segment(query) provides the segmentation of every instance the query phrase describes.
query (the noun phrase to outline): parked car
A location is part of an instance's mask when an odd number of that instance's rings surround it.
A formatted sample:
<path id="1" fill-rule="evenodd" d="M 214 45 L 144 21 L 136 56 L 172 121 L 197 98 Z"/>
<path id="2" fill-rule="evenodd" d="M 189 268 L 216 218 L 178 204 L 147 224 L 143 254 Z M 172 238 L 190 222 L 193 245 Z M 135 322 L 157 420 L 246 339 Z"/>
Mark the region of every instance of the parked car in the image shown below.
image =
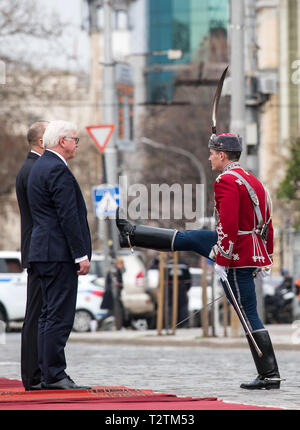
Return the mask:
<path id="1" fill-rule="evenodd" d="M 191 287 L 188 292 L 189 304 L 188 303 L 189 315 L 190 319 L 189 320 L 189 327 L 197 327 L 201 326 L 201 311 L 203 307 L 202 298 L 202 276 L 203 270 L 200 268 L 196 268 L 192 267 L 189 269 L 191 276 Z M 212 288 L 209 284 L 206 289 L 207 299 L 207 303 L 211 302 L 212 298 Z M 211 310 L 210 307 L 208 310 L 209 314 Z"/>
<path id="2" fill-rule="evenodd" d="M 121 299 L 125 313 L 125 319 L 124 323 L 127 325 L 131 325 L 136 328 L 143 325 L 140 324 L 140 320 L 145 320 L 148 324 L 152 320 L 154 313 L 154 304 L 151 296 L 147 293 L 146 272 L 146 268 L 141 255 L 139 252 L 132 253 L 127 251 L 119 251 L 118 256 L 122 257 L 124 264 L 125 270 L 123 274 L 123 288 L 121 294 Z M 92 275 L 96 275 L 99 282 L 104 285 L 104 254 L 100 252 L 96 252 L 92 254 L 90 274 Z"/>
<path id="3" fill-rule="evenodd" d="M 24 319 L 26 302 L 27 271 L 22 268 L 20 253 L 12 251 L 0 251 L 0 320 L 5 322 L 7 329 L 10 322 L 17 321 L 21 321 Z"/>
<path id="4" fill-rule="evenodd" d="M 73 331 L 78 332 L 87 332 L 91 330 L 92 326 L 92 321 L 96 321 L 95 329 L 98 325 L 98 323 L 105 314 L 105 310 L 101 310 L 101 303 L 103 298 L 104 292 L 104 286 L 100 283 L 98 278 L 93 275 L 86 275 L 79 277 L 76 307 L 74 322 L 73 327 Z"/>
<path id="5" fill-rule="evenodd" d="M 7 329 L 14 322 L 20 322 L 24 321 L 26 303 L 27 285 L 27 271 L 22 268 L 21 263 L 21 257 L 20 252 L 14 251 L 0 251 L 0 320 L 4 321 Z M 84 276 L 79 277 L 75 319 L 73 329 L 76 331 L 90 331 L 91 320 L 99 320 L 106 312 L 100 309 L 104 290 L 104 284 L 99 277 L 94 274 L 89 274 Z"/>
<path id="6" fill-rule="evenodd" d="M 200 268 L 196 268 L 190 267 L 189 271 L 191 275 L 191 286 L 187 292 L 188 298 L 188 325 L 191 327 L 200 326 L 201 322 L 202 296 L 202 274 L 203 270 Z M 154 267 L 147 270 L 147 281 L 148 287 L 155 301 L 157 298 L 157 293 L 159 285 L 159 268 Z M 212 297 L 212 290 L 211 286 L 207 286 L 207 302 L 211 301 Z"/>

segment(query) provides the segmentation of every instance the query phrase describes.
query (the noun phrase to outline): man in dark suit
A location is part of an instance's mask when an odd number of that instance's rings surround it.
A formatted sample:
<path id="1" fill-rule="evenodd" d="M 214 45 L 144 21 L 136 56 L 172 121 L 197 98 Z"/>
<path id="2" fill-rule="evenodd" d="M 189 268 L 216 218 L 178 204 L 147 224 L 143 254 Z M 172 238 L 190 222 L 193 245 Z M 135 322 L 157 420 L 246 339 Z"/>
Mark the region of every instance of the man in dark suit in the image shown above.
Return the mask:
<path id="1" fill-rule="evenodd" d="M 25 316 L 21 334 L 21 374 L 22 380 L 25 390 L 33 390 L 41 388 L 41 373 L 38 362 L 37 343 L 38 320 L 40 315 L 42 299 L 38 273 L 29 265 L 28 260 L 29 246 L 32 229 L 32 221 L 27 194 L 27 183 L 30 171 L 36 160 L 43 154 L 44 150 L 42 143 L 43 134 L 48 124 L 48 121 L 38 121 L 31 125 L 27 134 L 27 139 L 30 150 L 25 160 L 18 173 L 16 180 L 16 191 L 21 220 L 21 256 L 23 268 L 27 268 L 27 296 Z"/>
<path id="2" fill-rule="evenodd" d="M 68 160 L 74 157 L 79 140 L 77 134 L 75 125 L 65 121 L 51 121 L 48 126 L 43 136 L 44 153 L 36 162 L 31 171 L 28 182 L 28 197 L 33 220 L 33 227 L 30 244 L 29 261 L 38 272 L 40 276 L 43 301 L 41 316 L 39 320 L 38 339 L 39 362 L 42 369 L 43 385 L 44 389 L 68 389 L 89 388 L 76 385 L 66 373 L 66 362 L 64 350 L 72 328 L 74 320 L 77 294 L 78 276 L 87 274 L 90 268 L 91 248 L 90 232 L 87 220 L 87 209 L 79 185 L 67 165 Z"/>

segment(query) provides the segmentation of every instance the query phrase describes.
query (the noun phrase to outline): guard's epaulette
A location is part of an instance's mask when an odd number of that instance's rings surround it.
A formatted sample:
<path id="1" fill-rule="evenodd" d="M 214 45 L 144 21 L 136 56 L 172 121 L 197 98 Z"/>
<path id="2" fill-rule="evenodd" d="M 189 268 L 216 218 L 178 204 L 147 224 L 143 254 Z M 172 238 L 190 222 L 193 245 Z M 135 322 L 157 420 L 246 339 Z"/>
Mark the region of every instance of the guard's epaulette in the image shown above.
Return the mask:
<path id="1" fill-rule="evenodd" d="M 227 172 L 223 172 L 216 178 L 216 182 L 219 182 L 223 175 L 225 175 L 229 173 L 229 171 L 225 171 Z"/>
<path id="2" fill-rule="evenodd" d="M 219 182 L 221 178 L 225 173 L 226 172 L 222 173 L 216 178 L 216 182 Z"/>

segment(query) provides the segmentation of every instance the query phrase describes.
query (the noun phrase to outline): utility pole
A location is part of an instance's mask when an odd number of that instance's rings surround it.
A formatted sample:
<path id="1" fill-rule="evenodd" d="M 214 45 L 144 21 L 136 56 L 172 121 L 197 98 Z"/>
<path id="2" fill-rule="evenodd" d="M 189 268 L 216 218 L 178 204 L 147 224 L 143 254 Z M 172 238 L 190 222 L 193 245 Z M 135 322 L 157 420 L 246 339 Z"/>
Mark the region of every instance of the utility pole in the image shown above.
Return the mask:
<path id="1" fill-rule="evenodd" d="M 256 33 L 256 9 L 255 0 L 245 0 L 245 40 L 246 44 L 245 55 L 246 87 L 246 112 L 247 134 L 248 153 L 247 164 L 247 168 L 253 172 L 256 176 L 259 176 L 258 161 L 259 129 L 259 107 L 258 100 L 257 77 L 257 56 Z M 256 278 L 255 282 L 257 301 L 257 308 L 259 316 L 264 323 L 265 320 L 265 312 L 263 288 L 262 280 Z"/>
<path id="2" fill-rule="evenodd" d="M 255 0 L 231 0 L 231 97 L 231 131 L 241 135 L 243 139 L 243 151 L 240 159 L 242 166 L 253 171 L 254 174 L 258 174 L 257 169 L 258 120 L 257 91 L 256 86 L 257 78 L 256 73 L 257 69 L 256 46 L 255 17 Z M 264 319 L 264 310 L 262 286 L 262 282 L 256 281 L 258 311 L 263 321 Z M 235 321 L 232 328 L 234 331 L 238 331 L 234 329 Z"/>
<path id="3" fill-rule="evenodd" d="M 114 124 L 116 120 L 115 110 L 116 100 L 115 92 L 114 63 L 112 52 L 112 29 L 111 27 L 112 17 L 110 0 L 103 0 L 104 30 L 103 28 L 104 51 L 103 74 L 103 124 Z M 105 150 L 105 161 L 107 176 L 107 181 L 111 184 L 117 184 L 117 155 L 115 135 L 113 133 Z"/>
<path id="4" fill-rule="evenodd" d="M 112 32 L 111 23 L 112 21 L 111 4 L 109 0 L 87 0 L 89 15 L 89 30 L 91 53 L 91 79 L 90 98 L 92 103 L 97 107 L 93 113 L 93 120 L 95 124 L 99 123 L 106 124 L 115 124 L 116 120 L 115 111 L 115 94 L 114 65 L 112 51 Z M 114 220 L 106 219 L 98 219 L 98 233 L 101 240 L 105 257 L 105 271 L 107 271 L 109 266 L 109 254 L 115 254 L 118 248 L 118 237 Z M 102 157 L 103 183 L 114 185 L 118 184 L 117 175 L 117 154 L 114 135 L 113 133 Z M 98 12 L 101 7 L 104 16 L 104 20 L 103 28 L 101 28 L 98 19 Z M 101 32 L 103 39 L 103 54 L 100 53 L 100 44 Z M 100 63 L 100 56 L 103 58 Z M 102 73 L 102 82 L 99 86 L 101 80 Z"/>
<path id="5" fill-rule="evenodd" d="M 231 0 L 230 4 L 231 8 L 230 40 L 231 52 L 230 50 L 231 78 L 231 120 L 230 129 L 232 133 L 239 134 L 243 140 L 243 149 L 240 160 L 242 166 L 246 168 L 247 158 L 247 145 L 245 121 L 245 75 L 244 58 L 245 54 L 244 39 L 244 12 L 245 14 L 244 0 Z M 236 337 L 240 336 L 240 325 L 238 321 L 238 318 L 235 312 L 231 312 L 231 336 Z"/>
<path id="6" fill-rule="evenodd" d="M 116 104 L 115 83 L 115 66 L 112 51 L 112 9 L 110 0 L 103 0 L 102 5 L 103 5 L 104 27 L 103 31 L 104 47 L 103 79 L 103 124 L 115 124 L 116 120 L 115 108 Z M 117 172 L 117 156 L 116 139 L 115 134 L 113 134 L 105 150 L 104 159 L 107 183 L 111 185 L 115 185 L 118 183 Z M 114 220 L 109 220 L 112 242 L 114 254 L 117 252 L 118 246 L 118 236 Z"/>
<path id="7" fill-rule="evenodd" d="M 231 0 L 231 8 L 230 41 L 231 51 L 230 55 L 231 73 L 231 121 L 230 128 L 231 132 L 238 134 L 243 138 L 243 149 L 240 161 L 243 166 L 246 167 L 247 151 L 246 131 L 245 122 L 245 80 L 244 57 L 244 0 Z"/>
<path id="8" fill-rule="evenodd" d="M 258 159 L 257 161 L 259 126 L 258 114 L 257 83 L 257 55 L 256 32 L 256 9 L 255 0 L 245 0 L 245 62 L 246 84 L 246 125 L 247 147 L 247 168 L 253 173 L 258 176 L 259 173 L 258 168 Z"/>

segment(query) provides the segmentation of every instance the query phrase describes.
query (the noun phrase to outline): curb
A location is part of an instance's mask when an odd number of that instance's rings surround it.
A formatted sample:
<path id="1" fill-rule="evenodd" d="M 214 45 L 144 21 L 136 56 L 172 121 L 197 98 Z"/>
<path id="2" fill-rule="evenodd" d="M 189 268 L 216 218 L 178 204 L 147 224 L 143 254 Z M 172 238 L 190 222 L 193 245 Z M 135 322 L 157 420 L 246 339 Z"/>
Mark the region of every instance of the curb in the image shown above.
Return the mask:
<path id="1" fill-rule="evenodd" d="M 120 333 L 112 332 L 108 335 L 100 332 L 90 332 L 88 333 L 71 333 L 68 341 L 76 343 L 88 343 L 116 345 L 154 346 L 195 347 L 230 348 L 249 348 L 246 338 L 242 337 L 237 338 L 211 337 L 204 338 L 199 335 L 197 336 L 187 336 L 185 337 L 173 335 L 141 334 L 136 333 L 128 335 Z M 273 339 L 273 345 L 274 349 L 279 350 L 300 351 L 300 344 L 295 344 Z"/>

